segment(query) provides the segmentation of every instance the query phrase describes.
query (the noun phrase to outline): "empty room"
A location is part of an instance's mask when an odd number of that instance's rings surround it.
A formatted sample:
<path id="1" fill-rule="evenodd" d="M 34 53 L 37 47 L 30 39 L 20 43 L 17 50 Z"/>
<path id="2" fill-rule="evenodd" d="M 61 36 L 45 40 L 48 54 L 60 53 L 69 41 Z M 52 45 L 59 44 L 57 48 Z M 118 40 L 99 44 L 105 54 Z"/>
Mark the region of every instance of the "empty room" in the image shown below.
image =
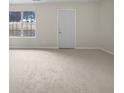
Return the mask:
<path id="1" fill-rule="evenodd" d="M 114 93 L 114 0 L 9 0 L 9 86 L 9 92 L 12 93 Z"/>

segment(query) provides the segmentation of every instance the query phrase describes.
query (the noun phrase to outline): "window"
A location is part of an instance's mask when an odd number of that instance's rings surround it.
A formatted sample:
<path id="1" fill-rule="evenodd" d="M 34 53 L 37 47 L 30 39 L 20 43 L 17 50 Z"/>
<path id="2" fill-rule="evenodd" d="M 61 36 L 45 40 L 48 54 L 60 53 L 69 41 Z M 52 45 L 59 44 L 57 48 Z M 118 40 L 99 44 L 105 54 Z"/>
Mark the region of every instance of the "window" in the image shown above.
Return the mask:
<path id="1" fill-rule="evenodd" d="M 9 35 L 12 36 L 21 36 L 21 26 L 20 28 L 21 24 L 21 12 L 9 12 Z"/>
<path id="2" fill-rule="evenodd" d="M 36 33 L 35 34 L 36 30 L 36 18 L 35 13 L 31 11 L 17 12 L 10 11 L 9 14 L 9 36 L 16 37 L 34 37 Z"/>

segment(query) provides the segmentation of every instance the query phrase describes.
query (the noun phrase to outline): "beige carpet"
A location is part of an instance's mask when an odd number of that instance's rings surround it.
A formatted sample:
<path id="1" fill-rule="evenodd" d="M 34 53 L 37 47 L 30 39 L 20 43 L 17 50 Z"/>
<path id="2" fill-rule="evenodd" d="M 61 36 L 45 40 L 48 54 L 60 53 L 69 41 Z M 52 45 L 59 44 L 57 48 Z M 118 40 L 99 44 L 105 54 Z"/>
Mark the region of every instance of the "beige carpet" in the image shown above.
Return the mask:
<path id="1" fill-rule="evenodd" d="M 114 59 L 113 55 L 111 55 L 99 50 L 81 50 L 63 49 L 61 50 L 10 50 L 10 93 L 114 93 Z"/>

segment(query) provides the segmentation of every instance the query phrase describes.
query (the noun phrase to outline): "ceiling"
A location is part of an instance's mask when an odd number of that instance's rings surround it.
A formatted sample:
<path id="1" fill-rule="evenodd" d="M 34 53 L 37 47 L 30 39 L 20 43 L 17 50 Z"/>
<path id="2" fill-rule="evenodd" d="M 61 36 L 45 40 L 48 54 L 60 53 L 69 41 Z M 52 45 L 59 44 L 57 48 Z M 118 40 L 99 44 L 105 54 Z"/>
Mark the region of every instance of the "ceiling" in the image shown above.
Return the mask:
<path id="1" fill-rule="evenodd" d="M 9 0 L 11 4 L 12 3 L 43 3 L 56 2 L 92 2 L 101 1 L 99 0 Z"/>

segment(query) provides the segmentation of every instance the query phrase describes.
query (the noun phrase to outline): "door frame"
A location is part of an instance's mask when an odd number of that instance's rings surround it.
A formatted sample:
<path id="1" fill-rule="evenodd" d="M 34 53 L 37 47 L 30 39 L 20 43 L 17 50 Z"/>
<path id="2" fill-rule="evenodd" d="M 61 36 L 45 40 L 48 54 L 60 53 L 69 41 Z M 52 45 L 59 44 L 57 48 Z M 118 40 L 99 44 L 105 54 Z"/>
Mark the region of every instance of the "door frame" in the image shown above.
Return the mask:
<path id="1" fill-rule="evenodd" d="M 57 48 L 60 49 L 59 44 L 59 11 L 61 10 L 65 10 L 66 11 L 67 10 L 74 11 L 75 15 L 75 32 L 73 33 L 75 34 L 74 37 L 75 35 L 74 39 L 75 37 L 74 42 L 74 49 L 76 49 L 76 40 L 77 36 L 76 25 L 77 22 L 76 21 L 77 21 L 76 17 L 77 19 L 76 14 L 76 9 L 70 9 L 66 8 L 68 9 L 57 9 Z"/>

